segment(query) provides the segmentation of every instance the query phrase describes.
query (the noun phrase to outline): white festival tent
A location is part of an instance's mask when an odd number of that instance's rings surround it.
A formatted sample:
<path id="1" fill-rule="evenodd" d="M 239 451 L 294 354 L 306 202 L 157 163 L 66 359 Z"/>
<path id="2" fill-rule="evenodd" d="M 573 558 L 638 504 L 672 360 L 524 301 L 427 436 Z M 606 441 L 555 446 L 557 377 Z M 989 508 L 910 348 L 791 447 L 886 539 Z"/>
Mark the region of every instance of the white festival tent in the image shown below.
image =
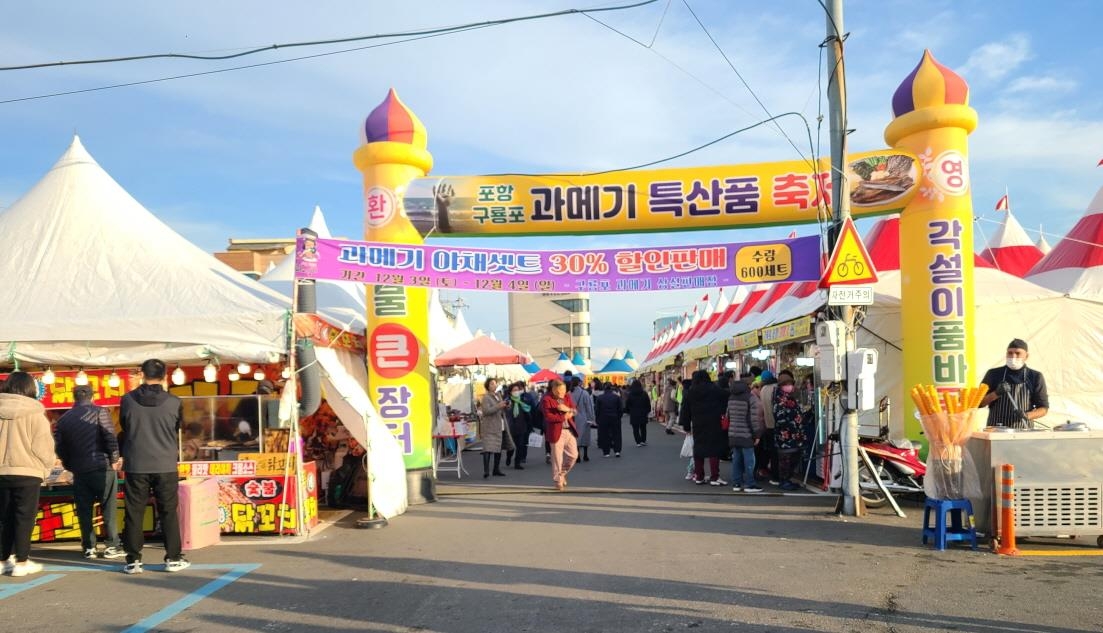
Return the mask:
<path id="1" fill-rule="evenodd" d="M 1103 284 L 1103 267 L 1063 268 L 1039 278 L 1059 280 L 1063 287 L 1054 291 L 1038 284 L 986 266 L 978 259 L 974 274 L 975 302 L 975 355 L 966 361 L 973 365 L 978 382 L 988 368 L 1002 366 L 1007 345 L 1014 337 L 1026 340 L 1030 346 L 1029 366 L 1044 372 L 1050 397 L 1050 413 L 1041 421 L 1052 426 L 1069 420 L 1082 421 L 1095 428 L 1103 428 L 1103 419 L 1097 397 L 1103 390 L 1103 372 L 1096 369 L 1103 352 Z M 890 427 L 895 436 L 901 434 L 904 391 L 902 371 L 900 308 L 900 277 L 898 261 L 875 256 L 880 280 L 874 285 L 875 299 L 858 331 L 858 346 L 878 349 L 877 396 L 889 395 L 892 403 Z M 813 292 L 792 301 L 793 296 L 809 290 L 796 283 L 767 313 L 747 312 L 742 319 L 717 331 L 718 337 L 705 336 L 713 341 L 817 312 L 825 302 L 821 292 Z M 883 219 L 870 233 L 865 245 L 871 254 L 897 249 L 899 221 L 895 217 Z M 1103 227 L 1103 189 L 1095 198 L 1082 224 Z M 876 429 L 876 412 L 861 415 L 863 427 Z M 1081 244 L 1075 229 L 1066 240 L 1070 244 Z M 1099 262 L 1103 265 L 1103 249 L 1095 247 Z M 1085 222 L 1094 215 L 1098 222 Z"/>
<path id="2" fill-rule="evenodd" d="M 318 280 L 315 284 L 317 300 L 317 313 L 333 325 L 340 326 L 358 335 L 363 335 L 366 330 L 366 317 L 365 290 L 363 284 L 344 281 Z M 295 258 L 293 254 L 285 257 L 258 279 L 263 284 L 287 297 L 293 296 Z M 317 234 L 319 238 L 328 239 L 332 237 L 321 208 L 316 206 L 310 222 L 307 226 Z"/>
<path id="3" fill-rule="evenodd" d="M 234 270 L 187 241 L 144 208 L 101 168 L 74 136 L 72 144 L 42 180 L 0 216 L 0 235 L 21 237 L 9 242 L 10 255 L 0 265 L 0 272 L 7 280 L 25 280 L 24 286 L 12 289 L 0 311 L 4 344 L 20 362 L 42 365 L 133 366 L 152 356 L 170 362 L 199 362 L 209 355 L 223 360 L 270 361 L 273 355 L 285 354 L 290 298 Z M 332 406 L 344 420 L 368 420 L 370 424 L 345 424 L 352 435 L 371 450 L 369 464 L 377 483 L 374 489 L 376 510 L 388 518 L 405 510 L 406 485 L 400 445 L 375 413 L 361 387 L 348 379 L 364 369 L 364 360 L 338 360 L 343 352 L 317 347 L 324 383 Z M 356 405 L 357 412 L 351 415 L 349 403 Z"/>
<path id="4" fill-rule="evenodd" d="M 0 311 L 0 344 L 9 351 L 9 359 L 35 365 L 113 367 L 135 365 L 152 356 L 170 362 L 197 362 L 206 357 L 264 363 L 287 350 L 287 299 L 222 263 L 186 240 L 148 211 L 101 168 L 74 135 L 71 145 L 45 176 L 0 216 L 0 235 L 5 236 L 8 252 L 0 263 L 0 276 L 8 286 Z"/>
<path id="5" fill-rule="evenodd" d="M 1052 248 L 1048 241 L 1047 241 L 1045 237 L 1044 230 L 1040 228 L 1039 231 L 1039 238 L 1036 245 L 1039 250 L 1043 255 L 1043 256 L 1048 255 Z"/>

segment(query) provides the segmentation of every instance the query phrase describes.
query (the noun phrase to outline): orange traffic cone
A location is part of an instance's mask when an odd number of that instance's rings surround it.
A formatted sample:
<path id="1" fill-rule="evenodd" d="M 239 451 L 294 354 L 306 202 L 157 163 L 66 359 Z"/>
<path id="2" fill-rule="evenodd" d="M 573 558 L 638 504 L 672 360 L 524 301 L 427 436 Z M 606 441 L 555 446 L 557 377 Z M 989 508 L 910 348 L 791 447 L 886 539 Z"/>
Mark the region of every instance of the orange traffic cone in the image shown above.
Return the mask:
<path id="1" fill-rule="evenodd" d="M 1014 507 L 1014 466 L 1010 464 L 1003 464 L 1001 468 L 1000 507 L 1000 525 L 1001 531 L 999 546 L 996 551 L 1002 555 L 1018 555 L 1019 551 L 1016 546 Z"/>

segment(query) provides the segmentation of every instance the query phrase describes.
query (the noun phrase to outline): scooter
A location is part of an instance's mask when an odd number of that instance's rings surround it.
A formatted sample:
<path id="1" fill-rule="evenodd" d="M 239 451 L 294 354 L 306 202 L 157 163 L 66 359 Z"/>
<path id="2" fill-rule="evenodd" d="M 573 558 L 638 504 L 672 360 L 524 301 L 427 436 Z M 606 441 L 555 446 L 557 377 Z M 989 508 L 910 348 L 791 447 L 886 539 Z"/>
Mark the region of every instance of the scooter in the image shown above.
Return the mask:
<path id="1" fill-rule="evenodd" d="M 926 465 L 920 458 L 916 446 L 908 439 L 889 440 L 888 420 L 891 401 L 886 397 L 881 399 L 879 409 L 880 432 L 877 438 L 860 438 L 859 445 L 866 451 L 873 466 L 872 473 L 864 460 L 859 460 L 858 470 L 860 494 L 867 507 L 874 508 L 882 507 L 888 503 L 888 499 L 877 485 L 876 479 L 880 479 L 886 489 L 893 494 L 912 494 L 924 492 L 923 479 L 926 473 Z"/>

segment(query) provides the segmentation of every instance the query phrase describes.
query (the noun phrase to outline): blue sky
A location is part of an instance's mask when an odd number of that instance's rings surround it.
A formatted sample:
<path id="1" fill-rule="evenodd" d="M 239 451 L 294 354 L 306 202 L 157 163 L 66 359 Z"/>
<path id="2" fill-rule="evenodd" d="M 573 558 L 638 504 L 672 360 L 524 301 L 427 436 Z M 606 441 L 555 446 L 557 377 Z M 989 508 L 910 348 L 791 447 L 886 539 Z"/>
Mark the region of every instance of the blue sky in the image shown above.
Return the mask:
<path id="1" fill-rule="evenodd" d="M 145 206 L 187 238 L 210 251 L 223 249 L 229 237 L 289 236 L 321 204 L 335 234 L 359 238 L 364 230 L 360 177 L 351 164 L 362 120 L 393 86 L 427 126 L 436 174 L 609 170 L 672 155 L 764 118 L 762 110 L 697 25 L 681 0 L 662 1 L 643 8 L 594 16 L 653 47 L 645 48 L 580 15 L 512 25 L 297 62 L 75 95 L 0 104 L 0 209 L 11 204 L 43 175 L 77 132 L 96 159 Z M 924 47 L 966 79 L 981 123 L 969 141 L 978 236 L 995 232 L 994 204 L 1008 186 L 1015 214 L 1035 239 L 1041 223 L 1053 244 L 1074 224 L 1103 180 L 1103 93 L 1099 83 L 1103 4 L 1089 0 L 984 2 L 852 0 L 844 6 L 852 152 L 882 148 L 892 92 L 919 60 Z M 38 2 L 7 6 L 0 28 L 0 56 L 4 65 L 158 52 L 232 51 L 259 45 L 426 28 L 563 9 L 597 7 L 583 0 L 421 1 L 331 2 L 313 6 L 251 1 L 172 3 L 72 3 L 62 12 Z M 742 1 L 688 0 L 758 97 L 771 112 L 800 111 L 814 124 L 821 102 L 817 81 L 826 19 L 815 0 Z M 3 72 L 0 101 L 222 68 L 344 48 L 355 45 L 266 53 L 231 62 L 164 60 Z M 701 291 L 593 297 L 594 358 L 602 359 L 615 347 L 629 347 L 641 358 L 650 345 L 652 319 L 691 310 Z M 775 128 L 760 128 L 670 164 L 687 166 L 799 159 L 799 154 Z M 609 247 L 627 243 L 667 244 L 755 240 L 788 231 L 734 230 L 705 233 L 510 241 L 520 248 Z M 504 337 L 508 328 L 504 294 L 469 293 L 468 323 Z M 800 148 L 807 144 L 804 126 L 789 120 L 781 126 Z M 826 154 L 826 124 L 820 137 Z"/>

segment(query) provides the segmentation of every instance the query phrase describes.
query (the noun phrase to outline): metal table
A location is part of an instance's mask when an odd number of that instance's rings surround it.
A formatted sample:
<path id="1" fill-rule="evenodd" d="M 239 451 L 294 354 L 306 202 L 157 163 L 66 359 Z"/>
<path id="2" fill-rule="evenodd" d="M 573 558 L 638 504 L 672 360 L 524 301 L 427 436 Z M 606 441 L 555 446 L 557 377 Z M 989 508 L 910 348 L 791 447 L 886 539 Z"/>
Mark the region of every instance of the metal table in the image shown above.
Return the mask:
<path id="1" fill-rule="evenodd" d="M 1031 430 L 1010 432 L 974 432 L 965 447 L 974 462 L 980 482 L 981 497 L 972 499 L 978 531 L 990 535 L 995 504 L 995 485 L 999 481 L 1001 464 L 1013 464 L 1015 471 L 1015 523 L 1017 536 L 1103 536 L 1103 430 L 1067 431 Z"/>

